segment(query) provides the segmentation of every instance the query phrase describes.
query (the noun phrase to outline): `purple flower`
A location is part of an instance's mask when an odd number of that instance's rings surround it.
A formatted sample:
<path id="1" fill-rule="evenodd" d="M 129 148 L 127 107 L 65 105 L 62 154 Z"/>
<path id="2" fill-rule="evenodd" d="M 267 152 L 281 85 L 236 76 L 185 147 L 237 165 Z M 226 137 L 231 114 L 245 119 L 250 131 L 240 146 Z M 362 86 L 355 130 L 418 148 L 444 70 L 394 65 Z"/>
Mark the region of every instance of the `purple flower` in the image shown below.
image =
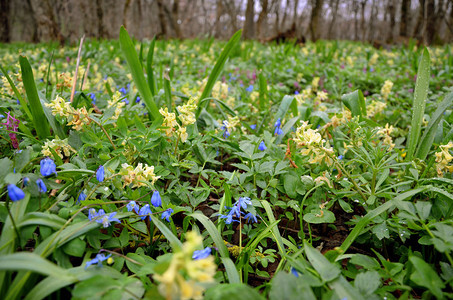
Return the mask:
<path id="1" fill-rule="evenodd" d="M 100 165 L 96 172 L 96 178 L 99 182 L 103 182 L 105 177 L 104 165 Z"/>
<path id="2" fill-rule="evenodd" d="M 15 185 L 14 184 L 10 184 L 7 186 L 8 194 L 9 196 L 12 201 L 16 201 L 21 200 L 25 197 L 25 193 L 19 188 Z"/>
<path id="3" fill-rule="evenodd" d="M 47 192 L 47 188 L 42 179 L 38 178 L 40 179 L 37 179 L 36 181 L 38 188 L 39 192 L 41 193 L 45 193 Z"/>
<path id="4" fill-rule="evenodd" d="M 158 191 L 156 189 L 153 193 L 152 197 L 151 198 L 151 204 L 155 207 L 159 207 L 163 204 L 162 203 L 161 197 Z"/>
<path id="5" fill-rule="evenodd" d="M 96 222 L 102 224 L 104 228 L 105 228 L 109 227 L 111 222 L 116 222 L 120 223 L 120 220 L 114 217 L 117 213 L 118 212 L 113 212 L 108 215 L 107 214 L 101 215 L 99 213 L 101 212 L 99 211 Z"/>
<path id="6" fill-rule="evenodd" d="M 50 175 L 54 173 L 57 175 L 56 169 L 56 165 L 53 160 L 47 157 L 42 160 L 41 159 L 40 166 L 41 167 L 40 169 L 41 175 L 45 177 Z"/>
<path id="7" fill-rule="evenodd" d="M 192 258 L 195 260 L 203 259 L 208 257 L 211 253 L 211 248 L 209 247 L 207 247 L 203 250 L 198 250 L 194 251 Z"/>
<path id="8" fill-rule="evenodd" d="M 263 151 L 267 149 L 266 145 L 265 145 L 264 141 L 260 141 L 262 142 L 260 143 L 258 149 L 261 151 Z"/>
<path id="9" fill-rule="evenodd" d="M 164 219 L 165 218 L 167 222 L 170 222 L 170 217 L 173 212 L 174 212 L 173 209 L 170 208 L 168 209 L 162 213 L 161 218 L 162 219 Z"/>
<path id="10" fill-rule="evenodd" d="M 128 211 L 131 212 L 133 209 L 138 215 L 139 211 L 139 207 L 136 203 L 135 201 L 130 201 L 127 205 L 127 207 L 126 205 Z"/>
<path id="11" fill-rule="evenodd" d="M 140 209 L 139 214 L 140 215 L 142 220 L 145 220 L 148 215 L 152 213 L 150 209 L 150 205 L 148 204 L 145 205 Z"/>
<path id="12" fill-rule="evenodd" d="M 102 267 L 102 261 L 104 261 L 108 259 L 111 255 L 110 253 L 108 256 L 106 256 L 103 254 L 97 254 L 95 258 L 90 261 L 86 262 L 85 270 L 86 269 L 91 265 L 96 264 L 98 264 L 99 267 Z"/>
<path id="13" fill-rule="evenodd" d="M 18 126 L 20 122 L 19 120 L 12 116 L 11 116 L 10 112 L 7 112 L 7 118 L 6 123 L 0 123 L 1 124 L 6 125 L 6 129 L 12 131 L 14 131 L 9 133 L 9 135 L 10 139 L 14 148 L 17 149 L 19 148 L 19 143 L 16 135 L 17 134 L 13 133 L 18 131 Z"/>

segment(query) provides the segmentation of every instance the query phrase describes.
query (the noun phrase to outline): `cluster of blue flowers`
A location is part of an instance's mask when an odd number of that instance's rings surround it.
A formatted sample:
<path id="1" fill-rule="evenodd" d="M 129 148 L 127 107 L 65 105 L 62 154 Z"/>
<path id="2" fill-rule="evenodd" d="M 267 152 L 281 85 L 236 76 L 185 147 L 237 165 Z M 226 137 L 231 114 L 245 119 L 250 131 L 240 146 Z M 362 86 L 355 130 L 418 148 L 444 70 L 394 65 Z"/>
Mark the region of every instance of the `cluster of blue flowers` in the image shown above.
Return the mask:
<path id="1" fill-rule="evenodd" d="M 278 118 L 274 125 L 274 135 L 279 135 L 283 134 L 283 130 L 281 128 L 281 118 Z"/>
<path id="2" fill-rule="evenodd" d="M 102 262 L 106 260 L 111 257 L 111 254 L 105 256 L 105 254 L 97 254 L 95 258 L 90 261 L 86 262 L 85 269 L 86 269 L 91 265 L 96 264 L 100 267 L 102 267 Z"/>
<path id="3" fill-rule="evenodd" d="M 233 205 L 233 207 L 225 207 L 230 210 L 229 211 L 227 215 L 219 214 L 220 219 L 225 219 L 225 223 L 227 224 L 231 224 L 233 222 L 238 222 L 241 217 L 241 215 L 244 215 L 244 218 L 249 222 L 257 222 L 257 219 L 255 215 L 250 212 L 246 214 L 243 212 L 241 212 L 241 208 L 245 210 L 247 209 L 247 205 L 252 205 L 252 202 L 251 202 L 249 197 L 240 197 Z"/>
<path id="4" fill-rule="evenodd" d="M 103 209 L 99 209 L 98 213 L 94 208 L 90 208 L 88 217 L 90 221 L 94 219 L 96 222 L 102 224 L 104 228 L 105 228 L 109 227 L 111 222 L 116 222 L 120 223 L 121 222 L 118 218 L 114 218 L 117 213 L 118 212 L 113 212 L 107 215 Z"/>
<path id="5" fill-rule="evenodd" d="M 225 119 L 225 121 L 223 121 L 223 127 L 222 125 L 221 130 L 224 130 L 223 137 L 225 139 L 229 137 L 230 136 L 230 132 L 228 130 L 228 123 Z"/>
<path id="6" fill-rule="evenodd" d="M 135 201 L 131 201 L 126 205 L 127 209 L 129 212 L 134 211 L 140 216 L 142 220 L 145 220 L 147 216 L 148 216 L 153 213 L 152 212 L 149 204 L 144 205 L 141 209 L 139 206 Z M 160 194 L 157 190 L 155 190 L 151 198 L 151 204 L 155 207 L 161 207 L 162 205 L 162 200 Z M 162 213 L 161 218 L 162 219 L 166 219 L 167 222 L 171 222 L 170 221 L 171 214 L 175 211 L 173 209 L 169 208 Z"/>

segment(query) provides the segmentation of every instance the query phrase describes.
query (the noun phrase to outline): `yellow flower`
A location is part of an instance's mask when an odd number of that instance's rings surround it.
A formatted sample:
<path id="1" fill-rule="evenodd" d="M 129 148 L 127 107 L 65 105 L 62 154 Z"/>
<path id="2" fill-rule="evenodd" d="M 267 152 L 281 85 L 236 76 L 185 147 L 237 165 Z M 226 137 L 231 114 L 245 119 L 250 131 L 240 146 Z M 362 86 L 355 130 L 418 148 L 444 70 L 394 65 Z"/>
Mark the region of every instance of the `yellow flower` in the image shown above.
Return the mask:
<path id="1" fill-rule="evenodd" d="M 165 130 L 167 136 L 171 136 L 173 131 L 173 128 L 178 125 L 177 120 L 176 122 L 176 117 L 175 113 L 169 113 L 167 107 L 164 108 L 166 109 L 160 108 L 159 113 L 164 117 L 163 124 L 164 127 L 168 127 Z"/>
<path id="2" fill-rule="evenodd" d="M 56 138 L 50 141 L 46 141 L 44 145 L 43 144 L 41 152 L 44 156 L 48 156 L 51 157 L 53 153 L 49 150 L 52 149 L 59 155 L 59 157 L 63 159 L 63 153 L 66 157 L 70 157 L 71 152 L 76 153 L 76 150 L 71 147 L 68 143 L 68 139 L 60 140 L 57 136 Z"/>
<path id="3" fill-rule="evenodd" d="M 49 103 L 45 103 L 45 107 L 49 107 L 52 109 L 52 113 L 54 116 L 57 115 L 63 116 L 68 118 L 73 111 L 74 110 L 70 103 L 65 101 L 64 99 L 57 95 L 57 97 Z"/>
<path id="4" fill-rule="evenodd" d="M 390 80 L 386 80 L 382 88 L 381 89 L 381 94 L 385 100 L 387 100 L 393 86 L 393 84 Z"/>
<path id="5" fill-rule="evenodd" d="M 312 85 L 311 86 L 313 91 L 317 91 L 318 86 L 319 84 L 320 78 L 318 77 L 314 77 L 312 81 Z"/>
<path id="6" fill-rule="evenodd" d="M 182 143 L 185 143 L 187 141 L 188 135 L 186 131 L 186 127 L 180 127 L 178 130 L 179 138 L 180 138 Z"/>
<path id="7" fill-rule="evenodd" d="M 196 121 L 195 117 L 195 113 L 194 113 L 197 107 L 195 103 L 197 99 L 193 98 L 190 98 L 188 102 L 182 106 L 178 106 L 177 109 L 179 113 L 178 117 L 181 121 L 183 126 L 187 126 L 195 123 Z"/>
<path id="8" fill-rule="evenodd" d="M 153 186 L 155 182 L 161 177 L 154 174 L 154 166 L 148 166 L 146 163 L 144 169 L 142 163 L 139 163 L 135 169 L 127 163 L 125 163 L 121 165 L 122 167 L 120 173 L 124 182 L 124 187 L 132 183 L 133 184 L 132 188 L 143 186 L 146 186 L 146 182 L 150 181 Z"/>

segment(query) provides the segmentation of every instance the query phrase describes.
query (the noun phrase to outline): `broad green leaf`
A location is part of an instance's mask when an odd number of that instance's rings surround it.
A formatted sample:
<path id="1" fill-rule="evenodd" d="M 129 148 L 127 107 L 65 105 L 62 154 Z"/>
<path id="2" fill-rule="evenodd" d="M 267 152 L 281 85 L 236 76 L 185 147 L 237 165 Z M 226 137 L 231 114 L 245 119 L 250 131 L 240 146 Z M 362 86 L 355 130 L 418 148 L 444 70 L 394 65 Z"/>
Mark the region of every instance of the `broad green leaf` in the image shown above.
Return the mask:
<path id="1" fill-rule="evenodd" d="M 312 265 L 314 269 L 318 272 L 324 282 L 329 282 L 337 278 L 341 273 L 338 267 L 329 262 L 318 250 L 314 249 L 311 245 L 304 241 L 304 249 L 308 259 Z"/>
<path id="2" fill-rule="evenodd" d="M 428 50 L 425 48 L 423 51 L 418 69 L 413 102 L 411 126 L 409 130 L 407 149 L 406 161 L 410 161 L 413 157 L 417 146 L 419 141 L 425 108 L 426 100 L 429 86 L 430 68 L 430 56 Z M 421 150 L 421 154 L 425 152 Z"/>
<path id="3" fill-rule="evenodd" d="M 373 270 L 374 271 L 368 271 L 360 273 L 357 275 L 354 281 L 354 286 L 363 294 L 361 295 L 367 296 L 371 295 L 378 289 L 381 284 L 381 278 L 378 272 Z"/>
<path id="4" fill-rule="evenodd" d="M 327 223 L 331 223 L 335 222 L 336 219 L 334 213 L 326 209 L 320 210 L 321 209 L 316 209 L 311 212 L 304 215 L 303 220 L 307 222 L 308 223 L 316 224 Z"/>
<path id="5" fill-rule="evenodd" d="M 27 58 L 21 55 L 19 58 L 19 62 L 21 67 L 22 77 L 23 82 L 24 86 L 30 106 L 31 112 L 33 116 L 33 123 L 35 127 L 37 133 L 40 139 L 44 139 L 50 135 L 49 123 L 44 113 L 42 105 L 39 97 L 37 91 L 34 79 L 32 70 Z"/>
<path id="6" fill-rule="evenodd" d="M 436 271 L 434 271 L 432 267 L 422 259 L 414 256 L 409 257 L 409 261 L 413 264 L 414 268 L 414 272 L 411 274 L 410 279 L 415 283 L 420 286 L 424 287 L 430 290 L 431 293 L 438 299 L 444 299 L 443 295 L 442 290 L 445 286 L 444 282 L 440 279 Z"/>
<path id="7" fill-rule="evenodd" d="M 122 26 L 120 30 L 120 43 L 122 51 L 125 57 L 133 78 L 134 82 L 137 87 L 139 91 L 140 95 L 145 103 L 149 112 L 153 119 L 157 119 L 162 118 L 155 103 L 148 84 L 146 81 L 142 67 L 137 54 L 133 43 L 126 29 Z"/>
<path id="8" fill-rule="evenodd" d="M 210 288 L 206 292 L 204 298 L 206 300 L 229 299 L 236 299 L 259 300 L 265 299 L 255 290 L 249 286 L 241 283 L 236 283 L 232 284 L 220 284 Z"/>
<path id="9" fill-rule="evenodd" d="M 297 278 L 295 275 L 284 272 L 279 272 L 272 280 L 271 285 L 271 289 L 269 295 L 269 299 L 273 300 L 286 299 L 316 299 L 315 295 L 308 284 L 301 278 Z"/>
<path id="10" fill-rule="evenodd" d="M 347 94 L 344 94 L 341 98 L 344 104 L 351 112 L 352 116 L 365 116 L 367 115 L 366 111 L 366 107 L 364 97 L 361 91 L 357 90 Z"/>

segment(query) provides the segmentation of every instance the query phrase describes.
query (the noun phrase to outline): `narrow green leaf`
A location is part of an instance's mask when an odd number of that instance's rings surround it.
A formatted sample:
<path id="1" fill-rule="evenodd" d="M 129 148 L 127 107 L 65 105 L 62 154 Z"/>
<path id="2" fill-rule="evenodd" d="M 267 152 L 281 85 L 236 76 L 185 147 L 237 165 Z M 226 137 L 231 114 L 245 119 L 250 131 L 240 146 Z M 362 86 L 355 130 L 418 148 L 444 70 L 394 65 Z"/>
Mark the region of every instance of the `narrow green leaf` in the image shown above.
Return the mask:
<path id="1" fill-rule="evenodd" d="M 428 90 L 429 86 L 430 66 L 430 56 L 428 50 L 425 48 L 423 51 L 418 69 L 417 77 L 414 94 L 413 109 L 411 124 L 408 137 L 407 152 L 406 160 L 408 161 L 412 160 L 419 140 L 425 107 Z"/>
<path id="2" fill-rule="evenodd" d="M 193 213 L 188 215 L 198 220 L 200 223 L 204 224 L 203 225 L 209 233 L 211 237 L 216 245 L 221 256 L 222 257 L 228 258 L 229 257 L 229 253 L 227 248 L 220 234 L 220 233 L 215 226 L 213 222 L 204 215 L 199 212 L 198 212 Z"/>
<path id="3" fill-rule="evenodd" d="M 282 100 L 276 114 L 275 115 L 274 119 L 274 123 L 280 118 L 282 122 L 287 113 L 290 108 L 294 116 L 296 117 L 298 116 L 297 101 L 294 97 L 289 95 L 285 95 Z"/>
<path id="4" fill-rule="evenodd" d="M 444 299 L 443 295 L 442 290 L 445 286 L 445 285 L 438 275 L 429 264 L 427 264 L 424 260 L 416 256 L 412 256 L 408 258 L 413 265 L 415 269 L 413 273 L 411 274 L 410 279 L 418 285 L 422 286 L 429 289 L 434 296 L 438 299 Z"/>
<path id="5" fill-rule="evenodd" d="M 145 78 L 144 73 L 133 43 L 126 29 L 122 26 L 120 30 L 120 43 L 122 51 L 125 57 L 133 78 L 134 82 L 138 89 L 147 107 L 148 111 L 153 119 L 160 119 L 160 114 L 151 94 L 150 88 Z"/>
<path id="6" fill-rule="evenodd" d="M 333 280 L 339 276 L 341 272 L 338 268 L 327 260 L 318 250 L 314 249 L 311 245 L 304 241 L 304 249 L 308 259 L 312 265 L 319 274 L 324 282 L 328 282 Z"/>
<path id="7" fill-rule="evenodd" d="M 42 105 L 38 95 L 31 67 L 27 58 L 21 55 L 19 58 L 21 68 L 22 78 L 24 86 L 30 106 L 31 112 L 33 116 L 33 123 L 35 127 L 37 133 L 40 139 L 44 139 L 50 135 L 49 123 L 44 113 Z"/>
<path id="8" fill-rule="evenodd" d="M 424 160 L 427 156 L 432 145 L 435 137 L 438 126 L 440 122 L 443 117 L 443 113 L 450 107 L 453 100 L 453 93 L 449 93 L 439 105 L 436 110 L 431 117 L 431 118 L 418 145 L 417 150 L 415 156 L 421 160 Z"/>
<path id="9" fill-rule="evenodd" d="M 181 249 L 182 249 L 182 245 L 181 241 L 177 238 L 169 228 L 157 218 L 156 217 L 151 215 L 150 217 L 155 226 L 156 226 L 167 239 L 173 247 L 178 247 Z"/>
<path id="10" fill-rule="evenodd" d="M 153 64 L 154 51 L 156 39 L 154 37 L 150 45 L 147 57 L 147 73 L 148 85 L 150 89 L 152 96 L 156 96 L 156 84 L 154 75 Z"/>
<path id="11" fill-rule="evenodd" d="M 262 71 L 260 71 L 258 76 L 259 80 L 259 91 L 260 89 L 259 100 L 260 110 L 262 110 L 262 112 L 265 108 L 267 103 L 268 95 L 267 83 Z"/>
<path id="12" fill-rule="evenodd" d="M 199 99 L 199 102 L 206 98 L 210 96 L 212 89 L 224 66 L 226 62 L 232 51 L 241 38 L 242 30 L 239 30 L 233 35 L 221 53 L 212 71 L 211 72 L 205 87 Z M 196 118 L 198 118 L 202 110 L 208 106 L 208 102 L 204 102 L 202 106 L 199 103 L 196 114 Z"/>
<path id="13" fill-rule="evenodd" d="M 280 254 L 282 256 L 282 260 L 286 255 L 284 245 L 282 238 L 278 229 L 275 225 L 272 229 L 272 233 L 277 244 Z M 265 200 L 261 200 L 260 202 L 263 207 L 265 210 L 269 220 L 270 224 L 272 224 L 276 221 L 271 208 L 269 202 Z"/>
<path id="14" fill-rule="evenodd" d="M 21 105 L 22 108 L 28 117 L 29 119 L 33 121 L 33 117 L 29 109 L 25 100 L 21 95 L 14 84 L 14 83 L 4 68 L 0 65 L 0 69 L 8 81 L 16 97 L 19 101 Z"/>
<path id="15" fill-rule="evenodd" d="M 230 284 L 239 283 L 240 283 L 240 279 L 239 274 L 237 270 L 235 265 L 231 259 L 227 257 L 221 257 L 221 260 L 224 266 L 228 276 L 228 281 Z"/>

